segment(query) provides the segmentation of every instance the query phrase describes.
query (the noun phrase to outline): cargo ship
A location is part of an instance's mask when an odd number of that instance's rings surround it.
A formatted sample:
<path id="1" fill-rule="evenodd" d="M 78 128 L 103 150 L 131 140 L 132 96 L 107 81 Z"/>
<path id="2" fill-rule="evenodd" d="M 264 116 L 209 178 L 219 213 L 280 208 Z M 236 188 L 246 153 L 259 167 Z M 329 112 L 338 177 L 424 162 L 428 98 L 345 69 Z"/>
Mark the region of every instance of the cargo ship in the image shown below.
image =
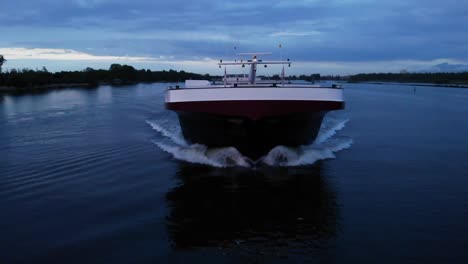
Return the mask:
<path id="1" fill-rule="evenodd" d="M 344 109 L 345 105 L 342 86 L 335 84 L 325 85 L 309 83 L 307 84 L 291 83 L 284 80 L 284 66 L 293 63 L 289 60 L 267 61 L 258 59 L 260 55 L 267 55 L 271 53 L 241 53 L 240 56 L 250 56 L 245 60 L 238 60 L 231 62 L 218 61 L 219 68 L 224 66 L 224 77 L 222 81 L 216 82 L 205 80 L 186 80 L 184 87 L 172 86 L 168 88 L 165 94 L 165 108 L 177 112 L 182 133 L 187 142 L 203 144 L 211 148 L 224 147 L 234 147 L 245 156 L 255 160 L 267 154 L 273 148 L 280 145 L 293 147 L 313 143 L 317 136 L 325 114 L 330 111 Z M 259 80 L 256 69 L 260 66 L 266 67 L 272 64 L 282 64 L 281 80 Z M 238 79 L 226 74 L 226 66 L 250 66 L 250 73 Z"/>

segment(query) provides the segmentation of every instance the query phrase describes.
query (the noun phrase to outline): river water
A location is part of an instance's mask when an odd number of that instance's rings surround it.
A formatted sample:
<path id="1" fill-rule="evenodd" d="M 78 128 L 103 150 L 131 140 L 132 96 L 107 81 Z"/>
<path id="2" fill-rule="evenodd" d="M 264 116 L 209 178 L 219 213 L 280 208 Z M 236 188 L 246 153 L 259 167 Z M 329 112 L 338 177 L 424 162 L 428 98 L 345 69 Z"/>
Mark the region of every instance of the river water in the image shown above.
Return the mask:
<path id="1" fill-rule="evenodd" d="M 141 84 L 121 87 L 102 86 L 96 89 L 65 89 L 38 94 L 0 97 L 0 263 L 335 263 L 468 263 L 468 90 L 400 85 L 345 84 L 346 110 L 328 113 L 316 143 L 298 148 L 277 147 L 259 161 L 250 161 L 234 148 L 208 149 L 202 145 L 188 145 L 181 136 L 176 115 L 164 109 L 163 101 L 166 84 Z"/>

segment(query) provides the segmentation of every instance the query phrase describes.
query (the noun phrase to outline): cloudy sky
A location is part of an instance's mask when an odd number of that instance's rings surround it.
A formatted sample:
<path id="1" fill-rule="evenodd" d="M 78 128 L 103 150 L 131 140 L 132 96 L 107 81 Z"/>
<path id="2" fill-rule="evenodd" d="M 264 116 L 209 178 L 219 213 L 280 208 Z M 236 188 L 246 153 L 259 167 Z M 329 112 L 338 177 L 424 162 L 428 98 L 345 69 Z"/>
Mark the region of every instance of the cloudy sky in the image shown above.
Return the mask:
<path id="1" fill-rule="evenodd" d="M 269 0 L 243 1 L 172 0 L 168 1 L 142 0 L 0 0 L 0 52 L 8 60 L 3 68 L 33 68 L 45 66 L 50 70 L 81 70 L 88 66 L 96 68 L 108 68 L 111 63 L 130 64 L 138 68 L 187 70 L 202 73 L 221 73 L 215 63 L 219 59 L 233 59 L 235 51 L 246 52 L 273 52 L 270 59 L 289 58 L 294 62 L 290 71 L 295 74 L 308 74 L 317 72 L 324 74 L 349 74 L 361 72 L 394 72 L 402 69 L 417 70 L 439 63 L 468 64 L 468 2 L 456 0 L 379 0 L 301 0 L 279 1 Z M 268 71 L 277 71 L 274 67 Z"/>

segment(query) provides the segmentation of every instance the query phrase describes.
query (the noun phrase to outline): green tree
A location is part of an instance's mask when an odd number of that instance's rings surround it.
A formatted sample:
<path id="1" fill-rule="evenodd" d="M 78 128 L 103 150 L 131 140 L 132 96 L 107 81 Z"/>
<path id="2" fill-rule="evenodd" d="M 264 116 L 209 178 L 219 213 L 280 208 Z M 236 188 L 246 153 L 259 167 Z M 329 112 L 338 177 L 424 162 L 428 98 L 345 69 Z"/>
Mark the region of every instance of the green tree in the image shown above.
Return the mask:
<path id="1" fill-rule="evenodd" d="M 122 65 L 118 64 L 112 64 L 109 69 L 109 71 L 114 72 L 116 72 L 121 71 L 122 67 Z"/>
<path id="2" fill-rule="evenodd" d="M 0 55 L 0 73 L 2 73 L 2 66 L 6 60 L 3 55 Z"/>

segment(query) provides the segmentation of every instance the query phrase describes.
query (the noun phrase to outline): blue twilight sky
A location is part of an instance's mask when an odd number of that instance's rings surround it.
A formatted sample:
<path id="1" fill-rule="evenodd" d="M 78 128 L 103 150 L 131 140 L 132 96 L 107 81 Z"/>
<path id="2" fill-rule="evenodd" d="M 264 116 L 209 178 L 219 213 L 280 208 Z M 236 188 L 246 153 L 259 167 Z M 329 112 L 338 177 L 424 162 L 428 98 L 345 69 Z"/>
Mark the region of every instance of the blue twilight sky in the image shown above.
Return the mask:
<path id="1" fill-rule="evenodd" d="M 215 63 L 218 59 L 234 59 L 234 46 L 239 52 L 268 51 L 274 52 L 270 59 L 289 58 L 294 62 L 289 73 L 351 74 L 361 72 L 381 72 L 406 70 L 420 70 L 439 63 L 468 64 L 468 2 L 457 0 L 379 0 L 301 0 L 279 1 L 268 0 L 242 1 L 173 0 L 169 1 L 135 0 L 0 0 L 0 52 L 8 60 L 4 68 L 28 67 L 33 68 L 45 66 L 50 70 L 80 70 L 88 66 L 96 68 L 108 68 L 111 63 L 125 63 L 139 68 L 184 70 L 205 73 L 221 74 Z M 273 67 L 267 70 L 276 73 L 277 69 Z M 277 48 L 280 42 L 284 48 Z"/>

